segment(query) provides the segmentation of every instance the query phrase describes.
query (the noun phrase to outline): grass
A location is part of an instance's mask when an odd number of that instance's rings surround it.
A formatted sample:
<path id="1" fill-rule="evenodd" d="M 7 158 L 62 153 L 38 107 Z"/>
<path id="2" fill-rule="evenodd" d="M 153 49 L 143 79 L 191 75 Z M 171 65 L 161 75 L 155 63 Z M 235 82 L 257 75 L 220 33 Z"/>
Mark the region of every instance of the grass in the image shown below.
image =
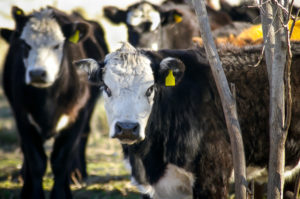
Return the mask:
<path id="1" fill-rule="evenodd" d="M 109 139 L 107 134 L 108 130 L 103 106 L 101 101 L 99 101 L 95 109 L 93 117 L 91 122 L 92 126 L 92 131 L 89 138 L 87 152 L 87 168 L 89 176 L 87 180 L 84 184 L 75 184 L 71 185 L 74 199 L 119 199 L 124 198 L 135 199 L 140 197 L 137 191 L 130 183 L 129 178 L 129 174 L 124 168 L 121 148 L 119 143 L 115 140 Z M 19 147 L 19 140 L 12 113 L 3 92 L 2 88 L 0 88 L 0 199 L 10 199 L 19 198 L 20 191 L 22 186 L 22 182 L 19 173 L 22 163 L 23 156 Z M 49 163 L 43 181 L 43 185 L 47 199 L 53 184 L 53 177 Z M 0 62 L 0 66 L 4 59 L 8 45 L 0 39 Z M 49 140 L 45 145 L 46 153 L 49 155 L 51 151 L 53 140 Z M 0 81 L 2 82 L 2 67 L 0 67 Z"/>

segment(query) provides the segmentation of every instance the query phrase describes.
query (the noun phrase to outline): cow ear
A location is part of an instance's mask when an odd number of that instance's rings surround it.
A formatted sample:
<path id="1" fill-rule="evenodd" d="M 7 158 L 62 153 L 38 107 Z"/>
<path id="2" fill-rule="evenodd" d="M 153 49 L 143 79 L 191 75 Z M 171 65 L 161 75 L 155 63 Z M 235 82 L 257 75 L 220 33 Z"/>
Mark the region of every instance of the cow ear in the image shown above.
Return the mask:
<path id="1" fill-rule="evenodd" d="M 16 6 L 13 6 L 12 8 L 12 12 L 11 10 L 13 18 L 17 21 L 19 19 L 25 16 L 24 11 L 20 8 Z"/>
<path id="2" fill-rule="evenodd" d="M 69 23 L 62 26 L 62 30 L 65 37 L 68 41 L 76 44 L 77 43 L 84 40 L 87 36 L 90 30 L 90 26 L 86 23 L 80 22 L 77 22 L 73 23 Z"/>
<path id="3" fill-rule="evenodd" d="M 103 8 L 104 12 L 104 16 L 110 20 L 112 22 L 116 24 L 123 23 L 121 22 L 126 23 L 127 15 L 127 11 L 125 11 L 113 6 L 108 6 Z"/>
<path id="4" fill-rule="evenodd" d="M 10 39 L 12 35 L 14 32 L 14 31 L 9 29 L 3 28 L 0 29 L 0 34 L 3 39 L 8 43 L 10 43 Z"/>
<path id="5" fill-rule="evenodd" d="M 161 12 L 160 12 L 162 23 L 161 21 L 162 26 L 170 24 L 180 23 L 181 22 L 183 18 L 183 14 L 179 11 L 176 9 L 172 9 L 167 11 Z"/>
<path id="6" fill-rule="evenodd" d="M 28 18 L 24 13 L 25 12 L 21 9 L 15 6 L 13 6 L 11 12 L 16 24 L 16 31 L 21 31 L 25 24 Z"/>
<path id="7" fill-rule="evenodd" d="M 169 86 L 174 86 L 178 84 L 184 75 L 185 67 L 184 63 L 180 60 L 176 58 L 168 57 L 166 58 L 165 58 L 160 62 L 158 74 L 158 80 L 157 82 L 162 85 Z"/>
<path id="8" fill-rule="evenodd" d="M 86 73 L 87 73 L 89 81 L 96 84 L 101 85 L 102 83 L 102 73 L 104 65 L 103 62 L 100 62 L 100 63 L 93 59 L 84 59 L 73 62 L 75 63 L 73 64 L 82 71 L 83 71 Z"/>

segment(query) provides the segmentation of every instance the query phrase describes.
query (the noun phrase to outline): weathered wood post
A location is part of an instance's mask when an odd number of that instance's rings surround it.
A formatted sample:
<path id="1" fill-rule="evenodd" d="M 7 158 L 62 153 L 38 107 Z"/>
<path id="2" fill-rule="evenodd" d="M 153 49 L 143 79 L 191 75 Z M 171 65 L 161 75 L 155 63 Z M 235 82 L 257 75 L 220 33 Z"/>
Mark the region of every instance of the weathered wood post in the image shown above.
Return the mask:
<path id="1" fill-rule="evenodd" d="M 268 180 L 268 199 L 282 199 L 283 197 L 284 176 L 285 156 L 285 144 L 291 117 L 291 104 L 290 73 L 291 57 L 289 40 L 288 21 L 289 17 L 288 8 L 288 0 L 262 0 L 261 17 L 263 28 L 263 33 L 265 49 L 265 55 L 268 72 L 269 83 L 270 87 L 269 132 L 270 146 Z"/>

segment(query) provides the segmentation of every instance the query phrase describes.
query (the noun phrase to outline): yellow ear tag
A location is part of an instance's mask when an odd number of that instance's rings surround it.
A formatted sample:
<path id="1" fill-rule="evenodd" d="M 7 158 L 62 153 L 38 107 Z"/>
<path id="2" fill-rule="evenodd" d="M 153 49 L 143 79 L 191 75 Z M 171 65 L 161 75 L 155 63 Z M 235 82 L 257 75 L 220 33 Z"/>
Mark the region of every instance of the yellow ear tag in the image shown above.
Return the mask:
<path id="1" fill-rule="evenodd" d="M 173 16 L 176 23 L 180 23 L 182 20 L 182 16 L 178 14 L 174 14 L 174 16 Z"/>
<path id="2" fill-rule="evenodd" d="M 175 86 L 175 77 L 173 75 L 173 71 L 171 70 L 169 70 L 169 74 L 167 76 L 165 80 L 165 85 L 168 86 Z"/>
<path id="3" fill-rule="evenodd" d="M 22 13 L 22 11 L 21 10 L 17 10 L 16 13 L 16 15 L 21 15 Z"/>
<path id="4" fill-rule="evenodd" d="M 76 30 L 74 34 L 69 38 L 69 41 L 75 44 L 79 41 L 80 31 L 78 30 Z"/>

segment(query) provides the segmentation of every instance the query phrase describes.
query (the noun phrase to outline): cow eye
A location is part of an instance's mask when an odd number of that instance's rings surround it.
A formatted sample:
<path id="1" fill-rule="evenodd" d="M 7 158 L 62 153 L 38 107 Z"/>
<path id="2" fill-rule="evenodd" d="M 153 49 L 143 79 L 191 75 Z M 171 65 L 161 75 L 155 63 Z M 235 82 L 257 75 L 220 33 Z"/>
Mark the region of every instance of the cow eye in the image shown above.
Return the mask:
<path id="1" fill-rule="evenodd" d="M 58 44 L 52 47 L 54 48 L 52 49 L 57 50 L 59 48 L 59 44 Z"/>
<path id="2" fill-rule="evenodd" d="M 111 97 L 112 93 L 110 89 L 109 89 L 107 85 L 103 85 L 101 88 L 104 92 L 105 90 L 105 94 L 106 93 L 108 97 Z"/>
<path id="3" fill-rule="evenodd" d="M 146 94 L 145 92 L 146 97 L 150 97 L 154 89 L 154 85 L 153 85 L 147 89 Z"/>

